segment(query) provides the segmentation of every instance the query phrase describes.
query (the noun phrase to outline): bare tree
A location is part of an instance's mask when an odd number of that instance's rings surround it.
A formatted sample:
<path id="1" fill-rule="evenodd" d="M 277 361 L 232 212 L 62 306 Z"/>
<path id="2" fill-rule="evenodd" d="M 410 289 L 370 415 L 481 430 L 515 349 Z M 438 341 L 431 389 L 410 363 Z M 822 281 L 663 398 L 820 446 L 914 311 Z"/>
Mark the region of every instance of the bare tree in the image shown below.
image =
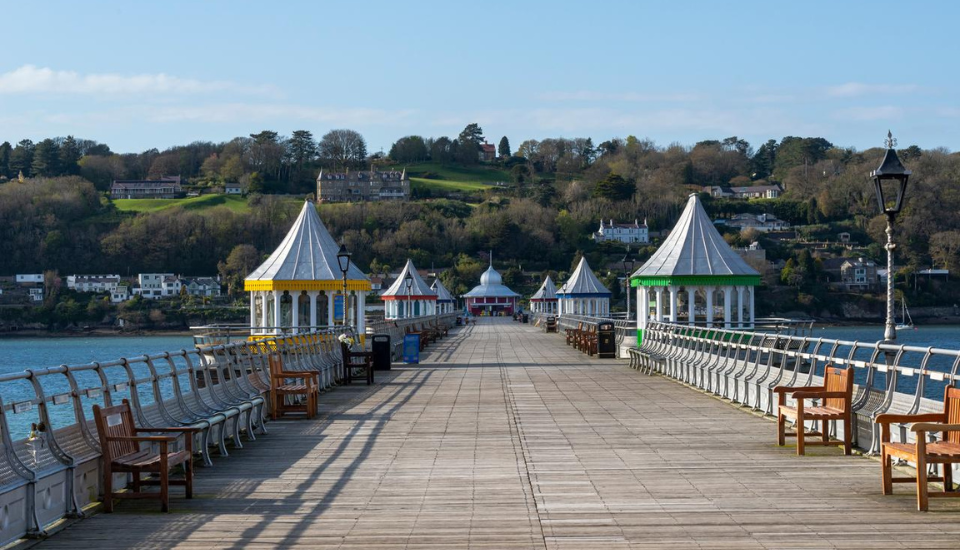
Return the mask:
<path id="1" fill-rule="evenodd" d="M 350 166 L 356 166 L 362 164 L 367 154 L 367 150 L 365 141 L 361 134 L 353 130 L 347 129 L 336 129 L 330 131 L 323 136 L 319 144 L 319 150 L 320 156 L 323 161 L 333 165 L 340 169 Z"/>

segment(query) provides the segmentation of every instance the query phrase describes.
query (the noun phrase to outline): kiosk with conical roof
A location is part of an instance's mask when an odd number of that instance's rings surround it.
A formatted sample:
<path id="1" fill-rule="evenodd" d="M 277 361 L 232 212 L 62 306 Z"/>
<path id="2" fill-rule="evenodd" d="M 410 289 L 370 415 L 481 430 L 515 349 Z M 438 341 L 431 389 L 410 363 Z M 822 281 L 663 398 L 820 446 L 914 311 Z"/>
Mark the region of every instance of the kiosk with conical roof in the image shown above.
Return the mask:
<path id="1" fill-rule="evenodd" d="M 304 332 L 338 324 L 354 325 L 360 335 L 364 334 L 365 328 L 364 306 L 366 293 L 371 290 L 370 279 L 351 262 L 346 273 L 346 288 L 348 295 L 345 309 L 343 295 L 344 276 L 339 267 L 337 256 L 339 247 L 321 221 L 313 204 L 307 201 L 285 238 L 269 258 L 246 277 L 244 287 L 250 294 L 250 327 L 252 335 L 260 335 Z"/>
<path id="2" fill-rule="evenodd" d="M 555 292 L 558 299 L 558 312 L 559 316 L 570 315 L 578 315 L 600 317 L 610 315 L 609 304 L 611 293 L 597 278 L 584 257 L 581 257 L 580 261 L 570 278 Z"/>
<path id="3" fill-rule="evenodd" d="M 412 261 L 408 260 L 398 277 L 388 289 L 381 294 L 385 307 L 385 319 L 394 320 L 432 315 L 436 315 L 437 293 L 431 289 L 419 274 Z"/>
<path id="4" fill-rule="evenodd" d="M 557 314 L 558 301 L 557 294 L 557 289 L 549 274 L 540 287 L 530 299 L 530 307 L 533 312 L 553 315 Z"/>
<path id="5" fill-rule="evenodd" d="M 437 307 L 439 315 L 453 313 L 455 308 L 455 299 L 449 291 L 438 278 L 432 283 L 431 288 L 437 295 Z"/>
<path id="6" fill-rule="evenodd" d="M 754 288 L 760 283 L 760 274 L 746 263 L 723 239 L 707 215 L 696 194 L 691 194 L 678 221 L 662 245 L 631 277 L 631 285 L 637 288 L 638 318 L 638 340 L 642 340 L 642 333 L 648 323 L 666 321 L 694 326 L 714 326 L 717 322 L 718 304 L 722 302 L 722 320 L 724 328 L 752 328 L 755 320 Z"/>
<path id="7" fill-rule="evenodd" d="M 502 313 L 506 315 L 512 315 L 517 309 L 517 300 L 520 295 L 503 285 L 502 276 L 493 268 L 491 252 L 490 265 L 486 271 L 481 275 L 480 284 L 462 296 L 466 302 L 466 307 L 469 312 L 475 315 L 485 314 L 489 315 Z"/>

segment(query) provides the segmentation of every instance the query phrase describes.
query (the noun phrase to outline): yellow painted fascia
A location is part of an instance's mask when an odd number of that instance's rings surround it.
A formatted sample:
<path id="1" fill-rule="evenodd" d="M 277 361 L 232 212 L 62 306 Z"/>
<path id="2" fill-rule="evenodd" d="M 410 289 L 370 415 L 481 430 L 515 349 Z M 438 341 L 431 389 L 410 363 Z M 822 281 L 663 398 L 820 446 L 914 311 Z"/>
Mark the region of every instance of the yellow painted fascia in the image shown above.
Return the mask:
<path id="1" fill-rule="evenodd" d="M 330 291 L 337 292 L 343 290 L 343 282 L 339 280 L 276 280 L 272 281 L 268 280 L 244 280 L 244 290 L 249 292 L 256 291 L 322 291 Z M 371 291 L 372 289 L 370 281 L 366 280 L 347 280 L 347 291 Z"/>

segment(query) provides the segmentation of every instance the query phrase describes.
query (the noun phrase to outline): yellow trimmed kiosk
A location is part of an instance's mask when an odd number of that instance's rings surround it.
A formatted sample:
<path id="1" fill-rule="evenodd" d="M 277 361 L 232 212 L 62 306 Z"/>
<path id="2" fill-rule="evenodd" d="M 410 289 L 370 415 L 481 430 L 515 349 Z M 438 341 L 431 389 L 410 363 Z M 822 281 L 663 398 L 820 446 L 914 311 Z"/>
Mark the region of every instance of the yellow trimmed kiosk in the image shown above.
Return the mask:
<path id="1" fill-rule="evenodd" d="M 365 332 L 365 296 L 372 288 L 369 278 L 351 262 L 346 273 L 347 300 L 343 297 L 344 276 L 339 266 L 337 255 L 339 247 L 321 221 L 314 205 L 307 200 L 290 230 L 276 250 L 245 279 L 244 289 L 250 293 L 250 330 L 252 336 L 301 333 L 338 325 L 354 326 L 361 339 Z"/>
<path id="2" fill-rule="evenodd" d="M 723 239 L 706 213 L 696 194 L 691 194 L 679 219 L 667 238 L 650 259 L 631 275 L 631 285 L 637 288 L 638 345 L 642 340 L 643 331 L 650 322 L 684 323 L 691 326 L 753 329 L 755 318 L 754 290 L 760 283 L 760 274 L 746 263 Z"/>

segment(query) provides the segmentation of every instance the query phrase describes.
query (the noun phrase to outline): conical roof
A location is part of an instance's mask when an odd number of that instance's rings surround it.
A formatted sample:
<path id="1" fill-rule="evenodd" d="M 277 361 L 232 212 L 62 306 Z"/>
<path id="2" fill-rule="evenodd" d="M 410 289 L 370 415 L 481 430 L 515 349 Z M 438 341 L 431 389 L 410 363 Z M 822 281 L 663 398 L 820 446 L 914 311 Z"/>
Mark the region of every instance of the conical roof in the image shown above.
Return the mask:
<path id="1" fill-rule="evenodd" d="M 437 299 L 437 294 L 430 287 L 420 276 L 412 261 L 408 259 L 406 264 L 398 277 L 388 289 L 381 294 L 382 297 L 388 297 L 405 298 L 409 296 L 413 298 L 428 298 Z M 409 273 L 413 282 L 408 292 L 406 285 L 406 278 Z"/>
<path id="2" fill-rule="evenodd" d="M 611 293 L 599 280 L 593 272 L 586 260 L 583 256 L 574 272 L 563 286 L 557 293 L 558 295 L 573 296 L 596 295 L 609 296 Z"/>
<path id="3" fill-rule="evenodd" d="M 245 290 L 321 290 L 325 289 L 336 290 L 341 288 L 343 275 L 340 270 L 337 258 L 339 247 L 320 219 L 312 202 L 305 201 L 302 210 L 282 242 L 270 256 L 245 279 Z M 347 274 L 348 290 L 371 290 L 369 278 L 351 261 Z"/>
<path id="4" fill-rule="evenodd" d="M 454 298 L 448 290 L 438 278 L 432 283 L 431 288 L 437 295 L 437 301 L 440 302 L 450 303 L 454 302 Z"/>
<path id="5" fill-rule="evenodd" d="M 550 276 L 548 275 L 539 289 L 531 298 L 532 301 L 557 300 L 557 289 Z"/>
<path id="6" fill-rule="evenodd" d="M 696 194 L 691 194 L 684 210 L 670 234 L 652 257 L 633 273 L 633 277 L 710 276 L 759 276 L 758 272 L 747 264 L 723 239 L 706 213 Z"/>

